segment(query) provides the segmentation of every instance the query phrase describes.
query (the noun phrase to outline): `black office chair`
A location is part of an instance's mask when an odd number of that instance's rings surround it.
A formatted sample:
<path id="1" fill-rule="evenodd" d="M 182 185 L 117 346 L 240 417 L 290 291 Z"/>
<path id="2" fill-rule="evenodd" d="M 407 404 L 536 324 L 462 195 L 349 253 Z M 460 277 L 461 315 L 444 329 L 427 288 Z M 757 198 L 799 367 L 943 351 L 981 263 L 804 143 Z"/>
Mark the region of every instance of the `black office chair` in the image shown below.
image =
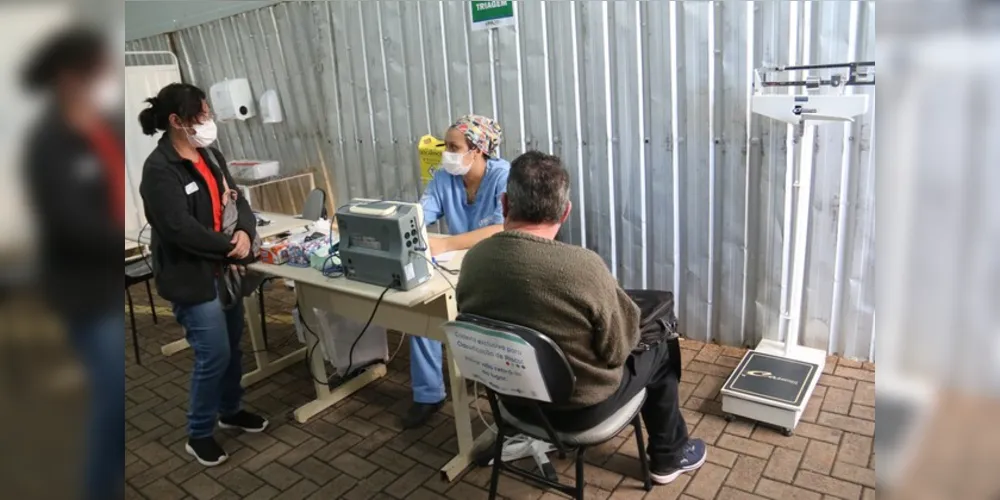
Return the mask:
<path id="1" fill-rule="evenodd" d="M 326 201 L 326 194 L 323 189 L 315 188 L 307 195 L 301 216 L 302 219 L 315 221 L 327 216 Z"/>
<path id="2" fill-rule="evenodd" d="M 546 403 L 509 394 L 500 394 L 486 387 L 498 432 L 494 446 L 494 457 L 489 496 L 491 500 L 496 498 L 500 472 L 505 471 L 554 489 L 578 499 L 583 499 L 585 487 L 584 468 L 584 455 L 587 449 L 610 441 L 629 425 L 634 427 L 642 469 L 644 489 L 651 492 L 652 484 L 641 424 L 640 411 L 647 395 L 644 389 L 613 415 L 596 427 L 580 432 L 565 432 L 555 429 L 542 410 Z M 476 316 L 463 314 L 458 316 L 456 326 L 468 325 L 478 327 L 462 332 L 468 335 L 490 337 L 478 331 L 484 329 L 489 333 L 501 336 L 514 335 L 524 340 L 534 348 L 541 374 L 553 404 L 565 403 L 574 392 L 576 380 L 568 361 L 560 348 L 548 337 L 529 328 Z M 576 484 L 572 486 L 553 481 L 540 474 L 503 462 L 502 457 L 505 436 L 511 436 L 520 434 L 553 444 L 564 460 L 568 450 L 576 449 Z M 529 409 L 536 417 L 529 422 L 512 415 L 507 407 L 513 405 Z"/>
<path id="3" fill-rule="evenodd" d="M 151 290 L 150 282 L 154 276 L 153 271 L 148 261 L 148 255 L 125 264 L 125 289 L 128 302 L 133 343 L 135 358 L 137 364 L 141 365 L 140 352 L 134 311 L 133 300 L 130 291 L 130 286 L 140 283 L 145 283 L 148 298 L 154 324 L 158 324 L 154 300 Z"/>
<path id="4" fill-rule="evenodd" d="M 327 216 L 326 199 L 326 194 L 324 190 L 315 187 L 308 195 L 304 203 L 302 214 L 298 218 L 312 221 L 316 221 Z M 258 306 L 260 310 L 260 321 L 265 350 L 268 348 L 268 339 L 266 323 L 266 314 L 264 294 L 264 285 L 274 279 L 269 277 L 263 280 L 258 290 Z"/>

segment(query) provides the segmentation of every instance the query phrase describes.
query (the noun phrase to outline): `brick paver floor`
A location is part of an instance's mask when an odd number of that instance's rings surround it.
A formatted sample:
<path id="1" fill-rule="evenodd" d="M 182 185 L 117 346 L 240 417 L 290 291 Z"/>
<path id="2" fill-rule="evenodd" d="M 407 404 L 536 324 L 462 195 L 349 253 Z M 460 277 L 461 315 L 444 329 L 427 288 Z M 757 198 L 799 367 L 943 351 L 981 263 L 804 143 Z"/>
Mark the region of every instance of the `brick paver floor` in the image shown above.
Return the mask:
<path id="1" fill-rule="evenodd" d="M 170 499 L 437 499 L 473 500 L 487 497 L 488 469 L 471 469 L 451 485 L 442 481 L 437 471 L 457 450 L 449 406 L 423 429 L 403 431 L 398 420 L 410 402 L 408 352 L 406 342 L 390 365 L 388 376 L 302 426 L 291 418 L 291 410 L 313 398 L 313 387 L 303 363 L 247 389 L 245 406 L 269 416 L 272 425 L 265 434 L 251 435 L 219 430 L 218 437 L 232 457 L 222 466 L 206 470 L 184 453 L 187 392 L 192 361 L 190 351 L 167 358 L 159 354 L 160 345 L 183 336 L 164 301 L 156 300 L 161 322 L 153 326 L 147 303 L 136 293 L 142 366 L 136 365 L 130 344 L 127 350 L 126 498 Z M 875 374 L 873 365 L 831 358 L 800 426 L 793 438 L 743 420 L 728 423 L 721 417 L 720 388 L 744 350 L 685 341 L 681 401 L 690 432 L 709 443 L 709 462 L 699 471 L 646 494 L 640 488 L 635 440 L 627 432 L 588 454 L 588 498 L 640 499 L 875 499 L 874 446 Z M 289 314 L 295 295 L 276 285 L 268 294 L 270 348 L 282 353 L 298 348 Z M 499 494 L 510 499 L 554 499 L 562 496 L 504 477 Z M 557 469 L 567 482 L 574 476 L 571 460 L 556 460 Z M 245 371 L 253 368 L 248 342 L 245 346 Z M 390 333 L 389 348 L 393 352 L 401 339 Z M 485 427 L 477 418 L 476 433 Z"/>

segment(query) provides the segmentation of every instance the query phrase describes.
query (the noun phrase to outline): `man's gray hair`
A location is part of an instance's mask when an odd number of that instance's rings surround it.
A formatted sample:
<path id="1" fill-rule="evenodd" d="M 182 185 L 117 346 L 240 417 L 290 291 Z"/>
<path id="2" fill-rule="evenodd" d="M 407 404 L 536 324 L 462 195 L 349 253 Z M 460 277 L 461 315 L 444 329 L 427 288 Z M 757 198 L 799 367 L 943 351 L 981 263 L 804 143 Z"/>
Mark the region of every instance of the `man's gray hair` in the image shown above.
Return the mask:
<path id="1" fill-rule="evenodd" d="M 512 163 L 507 186 L 508 218 L 513 221 L 533 223 L 557 223 L 561 221 L 569 202 L 569 175 L 558 157 L 536 151 L 532 151 L 519 156 Z"/>

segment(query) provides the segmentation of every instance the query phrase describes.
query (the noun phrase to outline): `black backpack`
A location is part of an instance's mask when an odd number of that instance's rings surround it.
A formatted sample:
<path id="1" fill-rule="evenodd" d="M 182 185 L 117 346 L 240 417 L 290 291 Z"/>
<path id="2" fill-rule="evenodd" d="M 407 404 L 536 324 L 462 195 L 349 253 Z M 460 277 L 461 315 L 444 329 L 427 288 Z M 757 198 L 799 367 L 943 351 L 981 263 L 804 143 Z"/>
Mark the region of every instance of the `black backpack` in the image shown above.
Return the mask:
<path id="1" fill-rule="evenodd" d="M 682 366 L 678 327 L 678 319 L 675 312 L 674 294 L 670 292 L 653 290 L 625 290 L 630 298 L 636 303 L 640 310 L 640 341 L 634 352 L 642 352 L 648 350 L 652 347 L 664 342 L 668 344 L 671 363 L 679 381 L 681 377 Z"/>

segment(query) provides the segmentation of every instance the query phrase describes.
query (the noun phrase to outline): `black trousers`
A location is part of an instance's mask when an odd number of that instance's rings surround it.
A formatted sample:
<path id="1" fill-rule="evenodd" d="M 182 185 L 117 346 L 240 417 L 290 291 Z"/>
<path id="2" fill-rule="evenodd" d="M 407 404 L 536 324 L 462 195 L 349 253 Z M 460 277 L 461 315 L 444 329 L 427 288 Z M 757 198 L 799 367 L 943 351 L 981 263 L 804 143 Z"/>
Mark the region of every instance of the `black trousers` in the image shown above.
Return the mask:
<path id="1" fill-rule="evenodd" d="M 542 410 L 555 429 L 568 432 L 576 432 L 595 427 L 621 408 L 645 387 L 647 396 L 641 411 L 642 418 L 648 435 L 648 452 L 653 466 L 674 464 L 681 458 L 682 448 L 688 439 L 688 430 L 680 410 L 678 390 L 679 381 L 670 359 L 668 343 L 663 342 L 646 351 L 635 353 L 627 360 L 621 383 L 617 391 L 603 403 L 576 410 Z"/>
<path id="2" fill-rule="evenodd" d="M 543 412 L 557 431 L 580 432 L 597 426 L 620 409 L 643 389 L 648 392 L 641 413 L 649 439 L 647 449 L 653 467 L 674 465 L 680 458 L 682 450 L 688 439 L 688 430 L 680 410 L 678 388 L 681 362 L 676 340 L 664 342 L 661 329 L 657 325 L 659 319 L 676 327 L 676 317 L 673 312 L 673 296 L 670 292 L 652 291 L 626 291 L 640 308 L 643 337 L 646 341 L 646 330 L 657 332 L 649 337 L 654 344 L 647 350 L 635 352 L 627 359 L 619 388 L 606 400 L 593 406 L 571 410 L 558 410 L 542 407 Z M 514 404 L 507 404 L 507 410 L 520 419 L 538 424 L 530 408 Z"/>

